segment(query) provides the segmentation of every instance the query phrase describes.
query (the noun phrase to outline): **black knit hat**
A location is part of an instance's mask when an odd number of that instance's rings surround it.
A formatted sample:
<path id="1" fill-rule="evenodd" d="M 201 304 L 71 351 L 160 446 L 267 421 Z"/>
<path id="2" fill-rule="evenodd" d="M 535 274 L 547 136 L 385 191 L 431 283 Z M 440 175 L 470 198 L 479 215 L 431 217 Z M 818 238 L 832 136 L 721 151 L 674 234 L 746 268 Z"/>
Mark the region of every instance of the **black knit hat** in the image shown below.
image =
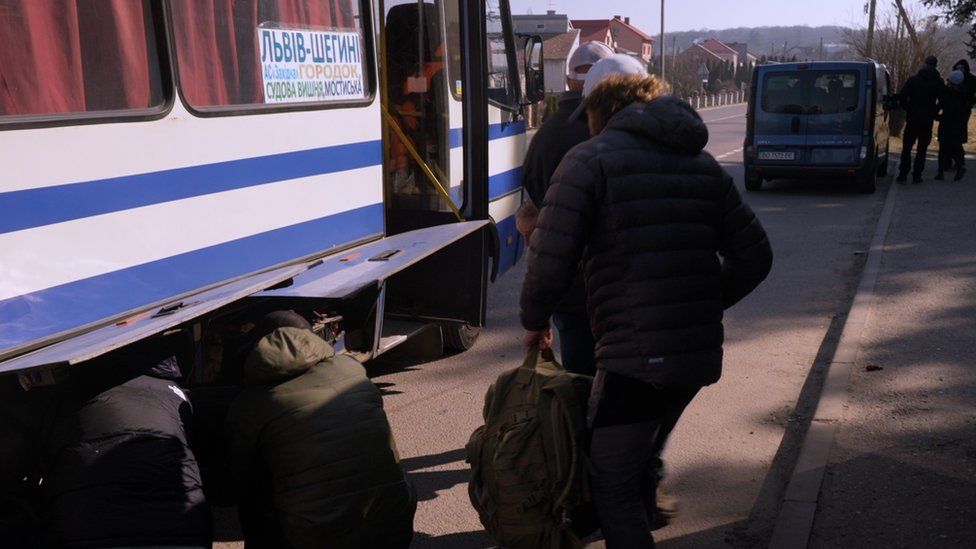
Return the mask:
<path id="1" fill-rule="evenodd" d="M 927 57 L 926 56 L 924 63 L 929 66 L 936 67 L 938 64 L 938 60 L 936 56 L 932 55 L 931 55 Z"/>

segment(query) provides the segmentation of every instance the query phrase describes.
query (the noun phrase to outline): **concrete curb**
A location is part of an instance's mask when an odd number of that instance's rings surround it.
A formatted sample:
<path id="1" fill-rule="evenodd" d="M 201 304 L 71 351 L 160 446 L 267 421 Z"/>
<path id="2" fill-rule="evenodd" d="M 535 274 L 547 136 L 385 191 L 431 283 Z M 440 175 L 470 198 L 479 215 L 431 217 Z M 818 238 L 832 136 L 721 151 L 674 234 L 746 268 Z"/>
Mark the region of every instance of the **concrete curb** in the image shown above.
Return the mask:
<path id="1" fill-rule="evenodd" d="M 826 376 L 811 424 L 805 436 L 775 523 L 769 547 L 773 549 L 795 549 L 808 547 L 816 513 L 821 486 L 835 436 L 838 422 L 842 417 L 851 372 L 856 360 L 862 336 L 874 297 L 874 291 L 880 270 L 887 234 L 890 226 L 899 185 L 892 182 L 870 245 L 865 266 L 835 352 L 827 368 Z"/>

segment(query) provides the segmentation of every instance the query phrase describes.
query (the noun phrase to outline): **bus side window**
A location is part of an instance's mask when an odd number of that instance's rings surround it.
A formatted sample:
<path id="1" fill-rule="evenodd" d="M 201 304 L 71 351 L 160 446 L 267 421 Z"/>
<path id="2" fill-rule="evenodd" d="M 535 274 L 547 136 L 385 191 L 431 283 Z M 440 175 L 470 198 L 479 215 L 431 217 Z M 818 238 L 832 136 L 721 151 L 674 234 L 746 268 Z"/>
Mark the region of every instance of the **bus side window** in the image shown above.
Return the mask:
<path id="1" fill-rule="evenodd" d="M 236 106 L 260 106 L 268 104 L 305 103 L 365 102 L 370 94 L 368 88 L 366 42 L 361 23 L 359 0 L 198 0 L 172 0 L 173 31 L 181 91 L 187 103 L 194 109 L 211 110 Z"/>
<path id="2" fill-rule="evenodd" d="M 0 104 L 0 117 L 69 114 L 111 111 L 144 110 L 162 106 L 164 95 L 149 1 L 120 0 L 40 2 L 33 0 L 0 0 Z"/>

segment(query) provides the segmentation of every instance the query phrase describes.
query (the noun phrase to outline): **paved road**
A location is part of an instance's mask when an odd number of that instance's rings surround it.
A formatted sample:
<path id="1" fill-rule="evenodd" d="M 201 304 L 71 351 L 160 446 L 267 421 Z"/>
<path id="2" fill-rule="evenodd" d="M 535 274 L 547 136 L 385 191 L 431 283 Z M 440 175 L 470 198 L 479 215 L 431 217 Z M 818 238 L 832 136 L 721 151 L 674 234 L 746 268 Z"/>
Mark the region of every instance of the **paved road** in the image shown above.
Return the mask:
<path id="1" fill-rule="evenodd" d="M 667 488 L 683 499 L 683 512 L 675 523 L 655 534 L 663 548 L 761 545 L 786 478 L 784 468 L 796 446 L 793 412 L 802 388 L 822 348 L 830 347 L 832 322 L 838 311 L 846 310 L 864 251 L 883 201 L 884 185 L 875 196 L 858 195 L 837 184 L 789 182 L 767 184 L 762 192 L 747 197 L 769 232 L 775 254 L 774 271 L 759 290 L 727 313 L 726 357 L 723 380 L 702 390 L 678 425 L 666 454 L 669 471 Z M 415 524 L 415 548 L 469 548 L 495 545 L 483 532 L 466 493 L 467 470 L 463 448 L 471 432 L 481 423 L 482 398 L 488 386 L 499 373 L 522 362 L 517 302 L 525 264 L 513 269 L 489 289 L 488 325 L 472 351 L 426 363 L 393 355 L 371 365 L 371 374 L 385 392 L 385 401 L 405 465 L 418 486 L 421 500 Z M 727 106 L 701 112 L 712 133 L 708 149 L 742 185 L 741 150 L 745 125 L 744 106 Z"/>
<path id="2" fill-rule="evenodd" d="M 704 389 L 682 419 L 667 451 L 669 489 L 684 500 L 683 514 L 674 524 L 656 534 L 663 548 L 761 544 L 785 478 L 783 467 L 794 447 L 793 437 L 784 438 L 802 388 L 822 348 L 831 344 L 828 332 L 836 312 L 846 310 L 862 256 L 883 201 L 884 187 L 874 196 L 856 195 L 840 184 L 790 182 L 768 184 L 763 192 L 747 196 L 770 234 L 776 256 L 774 269 L 766 283 L 753 295 L 728 313 L 725 373 L 720 383 Z M 524 269 L 522 264 L 490 288 L 488 324 L 474 350 L 425 364 L 398 363 L 394 356 L 374 366 L 373 373 L 386 392 L 386 403 L 405 464 L 419 486 L 422 500 L 416 522 L 418 548 L 491 547 L 468 501 L 463 448 L 471 431 L 479 425 L 483 394 L 497 374 L 521 362 L 517 300 Z M 745 107 L 731 106 L 702 111 L 711 133 L 708 149 L 742 185 L 741 150 L 745 126 Z"/>

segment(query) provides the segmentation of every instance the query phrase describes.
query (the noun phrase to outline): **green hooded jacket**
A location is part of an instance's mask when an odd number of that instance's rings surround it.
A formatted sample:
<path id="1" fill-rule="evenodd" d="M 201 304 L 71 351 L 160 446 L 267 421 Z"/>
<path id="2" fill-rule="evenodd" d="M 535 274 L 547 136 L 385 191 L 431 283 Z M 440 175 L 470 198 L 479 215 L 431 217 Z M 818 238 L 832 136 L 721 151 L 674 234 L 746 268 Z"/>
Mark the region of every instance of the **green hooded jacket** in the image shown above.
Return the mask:
<path id="1" fill-rule="evenodd" d="M 363 365 L 348 356 L 336 356 L 331 346 L 311 331 L 291 327 L 280 328 L 260 340 L 244 364 L 244 391 L 232 402 L 225 424 L 234 483 L 240 491 L 255 486 L 262 470 L 270 472 L 274 512 L 287 539 L 294 547 L 355 547 L 370 542 L 372 531 L 403 527 L 412 530 L 413 512 L 416 504 L 399 461 L 379 389 L 368 379 Z M 399 517 L 410 524 L 392 525 Z"/>

